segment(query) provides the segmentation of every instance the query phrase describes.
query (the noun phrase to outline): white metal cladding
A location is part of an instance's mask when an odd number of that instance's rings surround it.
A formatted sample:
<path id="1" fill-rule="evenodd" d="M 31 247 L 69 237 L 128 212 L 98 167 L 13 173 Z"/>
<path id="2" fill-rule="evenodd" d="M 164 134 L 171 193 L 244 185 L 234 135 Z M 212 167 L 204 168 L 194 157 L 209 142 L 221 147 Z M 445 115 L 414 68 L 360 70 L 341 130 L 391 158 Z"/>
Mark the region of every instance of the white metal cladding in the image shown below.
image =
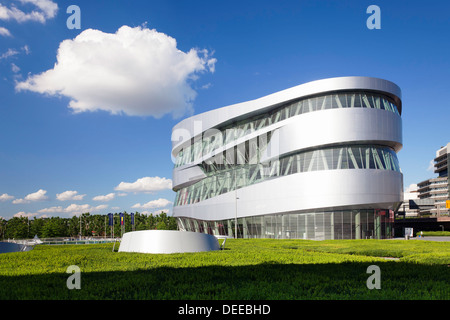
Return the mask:
<path id="1" fill-rule="evenodd" d="M 289 153 L 304 149 L 316 148 L 322 146 L 360 143 L 389 146 L 398 152 L 402 146 L 402 128 L 400 116 L 383 110 L 354 108 L 356 109 L 334 109 L 308 113 L 297 117 L 290 118 L 241 138 L 225 146 L 224 150 L 272 130 L 276 130 L 270 142 L 269 148 L 271 152 L 267 158 L 279 157 Z M 212 153 L 192 163 L 173 170 L 173 189 L 176 190 L 194 183 L 206 177 L 197 165 L 216 153 Z"/>
<path id="2" fill-rule="evenodd" d="M 189 139 L 211 128 L 217 127 L 221 124 L 233 119 L 249 114 L 262 109 L 273 107 L 292 100 L 317 94 L 336 91 L 351 90 L 366 90 L 385 93 L 393 98 L 398 107 L 401 115 L 401 90 L 397 85 L 389 81 L 381 79 L 368 77 L 356 77 L 341 77 L 325 79 L 310 82 L 269 95 L 261 98 L 216 109 L 185 119 L 176 125 L 172 130 L 182 129 L 189 133 L 189 135 L 176 137 L 181 139 L 172 141 L 172 154 L 174 157 L 183 144 Z M 197 125 L 201 122 L 201 128 Z"/>
<path id="3" fill-rule="evenodd" d="M 394 171 L 365 169 L 361 170 L 346 169 L 342 170 L 319 171 L 300 173 L 277 178 L 259 183 L 203 201 L 194 204 L 174 207 L 174 216 L 187 217 L 205 220 L 221 220 L 253 216 L 304 211 L 350 209 L 367 208 L 380 208 L 394 210 L 395 204 L 401 202 L 403 198 L 403 174 Z"/>
<path id="4" fill-rule="evenodd" d="M 262 156 L 260 160 L 264 161 L 310 150 L 320 150 L 331 147 L 363 145 L 390 149 L 397 153 L 402 147 L 401 98 L 400 88 L 392 82 L 380 79 L 365 77 L 343 77 L 313 81 L 254 100 L 217 109 L 185 119 L 174 127 L 172 156 L 176 157 L 181 150 L 190 144 L 192 138 L 201 136 L 207 130 L 221 127 L 226 124 L 267 112 L 286 103 L 311 96 L 344 91 L 348 92 L 361 90 L 378 93 L 388 97 L 394 101 L 398 111 L 394 112 L 372 108 L 347 108 L 320 110 L 303 114 L 280 121 L 250 132 L 226 144 L 222 148 L 203 155 L 192 162 L 176 166 L 173 171 L 173 189 L 177 191 L 200 182 L 207 177 L 199 165 L 204 161 L 218 153 L 270 132 L 271 138 L 266 147 L 271 150 L 270 155 Z M 174 206 L 174 216 L 210 221 L 282 213 L 322 210 L 358 209 L 380 208 L 394 210 L 396 205 L 403 200 L 403 177 L 399 170 L 390 170 L 361 168 L 357 169 L 342 169 L 337 170 L 327 170 L 308 172 L 301 172 L 285 176 L 278 176 L 191 204 Z"/>

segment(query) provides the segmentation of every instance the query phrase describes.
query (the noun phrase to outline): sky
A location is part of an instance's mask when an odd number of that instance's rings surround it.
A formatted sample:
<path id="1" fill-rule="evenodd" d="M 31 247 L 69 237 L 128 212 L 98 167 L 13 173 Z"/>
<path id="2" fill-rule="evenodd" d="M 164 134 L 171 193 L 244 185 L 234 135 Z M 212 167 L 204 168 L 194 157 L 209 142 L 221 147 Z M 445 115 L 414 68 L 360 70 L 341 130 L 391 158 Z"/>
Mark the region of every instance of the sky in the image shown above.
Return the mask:
<path id="1" fill-rule="evenodd" d="M 190 1 L 91 0 L 69 1 L 43 0 L 0 0 L 0 217 L 7 219 L 17 216 L 36 217 L 70 217 L 86 212 L 101 214 L 112 212 L 171 213 L 175 194 L 172 189 L 171 128 L 184 118 L 217 108 L 254 99 L 307 82 L 325 78 L 345 76 L 365 76 L 382 78 L 396 83 L 402 90 L 403 149 L 398 153 L 406 192 L 411 185 L 436 176 L 430 166 L 437 149 L 450 142 L 449 110 L 450 76 L 450 3 L 446 1 L 270 1 L 266 0 Z M 371 4 L 380 7 L 379 29 L 369 29 L 366 22 L 374 13 L 366 11 Z"/>

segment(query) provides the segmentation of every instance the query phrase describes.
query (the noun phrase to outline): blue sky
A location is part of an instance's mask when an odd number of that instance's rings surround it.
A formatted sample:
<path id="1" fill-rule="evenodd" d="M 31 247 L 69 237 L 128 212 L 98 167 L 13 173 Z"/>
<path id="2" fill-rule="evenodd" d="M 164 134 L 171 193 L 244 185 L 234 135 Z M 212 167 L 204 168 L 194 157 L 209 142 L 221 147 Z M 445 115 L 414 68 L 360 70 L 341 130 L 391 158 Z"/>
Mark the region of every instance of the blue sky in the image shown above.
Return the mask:
<path id="1" fill-rule="evenodd" d="M 15 215 L 68 217 L 87 211 L 100 214 L 123 211 L 155 212 L 170 208 L 175 195 L 170 186 L 173 165 L 170 153 L 172 127 L 185 117 L 216 108 L 253 99 L 317 79 L 341 76 L 371 76 L 393 81 L 401 87 L 403 98 L 403 148 L 398 155 L 404 176 L 404 187 L 435 176 L 429 165 L 437 149 L 450 142 L 449 110 L 450 42 L 450 4 L 446 1 L 258 1 L 251 0 L 242 1 L 110 1 L 0 0 L 0 216 L 8 220 Z M 373 3 L 381 8 L 381 29 L 368 30 L 366 8 Z M 71 14 L 65 12 L 72 3 L 79 6 L 81 14 L 81 29 L 69 29 L 66 23 Z"/>

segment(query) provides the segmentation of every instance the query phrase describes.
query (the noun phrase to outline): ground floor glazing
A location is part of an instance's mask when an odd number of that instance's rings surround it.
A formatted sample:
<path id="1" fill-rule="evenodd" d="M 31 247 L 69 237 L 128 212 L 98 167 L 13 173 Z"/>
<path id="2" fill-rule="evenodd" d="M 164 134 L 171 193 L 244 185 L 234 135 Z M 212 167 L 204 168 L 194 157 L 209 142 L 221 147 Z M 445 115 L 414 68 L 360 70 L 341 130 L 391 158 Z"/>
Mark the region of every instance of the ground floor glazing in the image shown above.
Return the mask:
<path id="1" fill-rule="evenodd" d="M 324 211 L 281 214 L 276 214 L 215 221 L 210 221 L 181 217 L 177 218 L 179 229 L 182 230 L 224 236 L 243 238 L 302 239 L 321 240 L 338 239 L 385 239 L 393 237 L 393 227 L 394 215 L 393 210 L 367 209 L 352 210 Z"/>

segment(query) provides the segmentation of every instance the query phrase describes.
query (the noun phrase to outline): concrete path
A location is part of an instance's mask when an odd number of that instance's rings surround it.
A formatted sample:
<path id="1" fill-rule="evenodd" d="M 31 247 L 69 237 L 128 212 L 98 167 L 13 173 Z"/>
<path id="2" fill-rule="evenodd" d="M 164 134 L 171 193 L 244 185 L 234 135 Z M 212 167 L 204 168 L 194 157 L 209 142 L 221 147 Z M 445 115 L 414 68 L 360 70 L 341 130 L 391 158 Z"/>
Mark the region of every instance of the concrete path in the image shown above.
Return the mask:
<path id="1" fill-rule="evenodd" d="M 450 236 L 428 236 L 424 237 L 417 237 L 411 238 L 408 240 L 415 240 L 432 241 L 450 241 Z M 404 236 L 403 238 L 395 238 L 395 240 L 405 240 Z"/>

